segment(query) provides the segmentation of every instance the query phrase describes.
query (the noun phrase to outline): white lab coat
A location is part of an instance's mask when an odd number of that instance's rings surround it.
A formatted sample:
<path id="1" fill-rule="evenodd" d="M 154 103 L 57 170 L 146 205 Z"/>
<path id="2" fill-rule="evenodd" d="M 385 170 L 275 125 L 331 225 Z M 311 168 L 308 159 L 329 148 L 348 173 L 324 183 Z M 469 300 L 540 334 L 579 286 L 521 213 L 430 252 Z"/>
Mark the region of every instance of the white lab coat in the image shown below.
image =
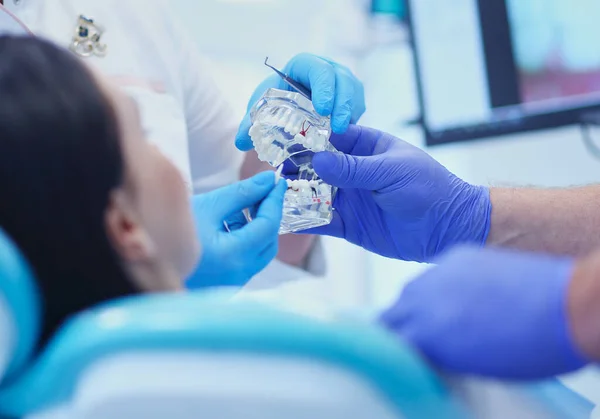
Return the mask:
<path id="1" fill-rule="evenodd" d="M 66 48 L 70 46 L 77 27 L 78 16 L 83 15 L 105 29 L 101 41 L 107 45 L 107 54 L 103 57 L 92 56 L 82 59 L 115 81 L 139 103 L 143 124 L 148 136 L 181 170 L 190 188 L 196 193 L 206 192 L 238 180 L 244 155 L 234 147 L 234 138 L 238 125 L 225 99 L 208 73 L 208 68 L 191 39 L 187 37 L 184 29 L 168 10 L 168 2 L 150 2 L 146 0 L 5 0 L 5 8 L 29 28 L 34 34 L 47 38 Z M 270 287 L 291 280 L 324 274 L 324 255 L 318 243 L 311 253 L 305 270 L 274 261 L 250 283 L 252 287 Z"/>

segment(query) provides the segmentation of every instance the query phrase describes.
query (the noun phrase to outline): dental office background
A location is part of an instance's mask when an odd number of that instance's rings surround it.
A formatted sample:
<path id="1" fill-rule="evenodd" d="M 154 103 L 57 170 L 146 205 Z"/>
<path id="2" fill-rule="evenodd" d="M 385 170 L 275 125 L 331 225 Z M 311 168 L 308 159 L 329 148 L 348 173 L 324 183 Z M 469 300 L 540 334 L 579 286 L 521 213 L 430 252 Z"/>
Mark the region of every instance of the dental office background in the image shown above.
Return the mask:
<path id="1" fill-rule="evenodd" d="M 406 122 L 417 118 L 419 114 L 413 59 L 405 27 L 400 19 L 406 12 L 400 1 L 382 1 L 374 8 L 370 0 L 172 0 L 171 4 L 205 56 L 210 59 L 214 77 L 234 107 L 237 116 L 241 120 L 254 87 L 271 72 L 262 65 L 267 54 L 274 65 L 281 66 L 296 53 L 305 51 L 327 56 L 347 65 L 364 81 L 367 103 L 367 112 L 360 123 L 387 131 L 420 147 L 425 147 L 421 127 L 407 127 Z M 600 182 L 600 163 L 585 149 L 578 126 L 561 128 L 433 147 L 426 150 L 453 172 L 470 182 L 498 186 L 532 185 L 546 187 L 558 187 Z M 514 7 L 522 6 L 521 24 L 529 30 L 517 44 L 525 52 L 516 61 L 523 70 L 522 83 L 526 100 L 533 100 L 552 93 L 547 87 L 553 85 L 560 89 L 579 89 L 578 85 L 560 85 L 568 76 L 570 66 L 575 66 L 583 59 L 598 70 L 590 82 L 600 83 L 600 46 L 595 57 L 583 56 L 570 42 L 563 45 L 552 45 L 552 14 L 570 9 L 573 25 L 580 26 L 577 43 L 591 42 L 600 45 L 600 10 L 597 0 L 513 0 Z M 384 306 L 395 299 L 401 286 L 426 266 L 386 259 L 365 252 L 340 240 L 324 238 L 329 272 L 323 281 L 331 302 L 344 307 Z M 591 368 L 565 379 L 565 383 L 600 404 L 600 369 Z M 430 17 L 445 24 L 461 26 L 460 20 L 473 0 L 442 1 L 444 9 Z M 560 51 L 565 77 L 540 67 L 532 77 L 526 69 L 548 61 L 544 51 Z"/>

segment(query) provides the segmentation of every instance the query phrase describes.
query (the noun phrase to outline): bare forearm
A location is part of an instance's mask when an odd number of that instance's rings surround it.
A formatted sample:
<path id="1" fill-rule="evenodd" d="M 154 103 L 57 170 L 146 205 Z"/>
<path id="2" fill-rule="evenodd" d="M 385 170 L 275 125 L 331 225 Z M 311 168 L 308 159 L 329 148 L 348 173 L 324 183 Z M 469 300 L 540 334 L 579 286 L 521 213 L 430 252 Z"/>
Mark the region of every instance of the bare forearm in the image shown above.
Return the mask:
<path id="1" fill-rule="evenodd" d="M 286 235 L 279 238 L 279 251 L 277 255 L 277 259 L 292 266 L 303 266 L 315 240 L 315 236 L 307 235 Z M 241 170 L 241 178 L 244 179 L 264 170 L 272 170 L 272 167 L 265 163 L 260 161 L 253 150 L 247 154 Z"/>
<path id="2" fill-rule="evenodd" d="M 578 256 L 585 255 L 596 248 L 600 248 L 600 185 L 566 189 L 502 188 L 492 188 L 490 194 L 492 205 L 492 222 L 487 244 L 526 250 L 547 252 L 557 254 Z"/>
<path id="3" fill-rule="evenodd" d="M 569 285 L 568 296 L 568 304 L 567 311 L 574 339 L 578 346 L 589 359 L 600 362 L 600 252 L 597 251 L 587 257 L 577 262 L 572 279 Z"/>

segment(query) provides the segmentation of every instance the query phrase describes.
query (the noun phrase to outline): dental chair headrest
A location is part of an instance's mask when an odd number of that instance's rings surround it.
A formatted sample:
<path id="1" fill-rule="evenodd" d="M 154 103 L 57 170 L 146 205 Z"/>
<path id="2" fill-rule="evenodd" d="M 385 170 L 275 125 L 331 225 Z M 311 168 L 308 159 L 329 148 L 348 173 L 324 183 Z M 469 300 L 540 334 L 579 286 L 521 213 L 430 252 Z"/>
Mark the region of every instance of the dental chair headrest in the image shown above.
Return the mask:
<path id="1" fill-rule="evenodd" d="M 40 309 L 37 291 L 32 273 L 27 263 L 9 237 L 0 228 L 0 385 L 4 382 L 9 376 L 21 368 L 31 355 L 39 334 Z"/>

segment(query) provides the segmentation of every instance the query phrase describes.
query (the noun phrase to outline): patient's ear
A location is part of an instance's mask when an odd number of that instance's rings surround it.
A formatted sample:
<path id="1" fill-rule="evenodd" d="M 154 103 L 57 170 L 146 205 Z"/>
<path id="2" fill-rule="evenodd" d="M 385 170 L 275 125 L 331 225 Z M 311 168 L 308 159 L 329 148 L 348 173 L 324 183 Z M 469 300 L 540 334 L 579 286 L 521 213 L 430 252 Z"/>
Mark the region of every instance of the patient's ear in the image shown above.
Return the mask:
<path id="1" fill-rule="evenodd" d="M 140 221 L 140 219 L 123 190 L 114 190 L 111 194 L 108 206 L 105 215 L 105 222 L 108 237 L 116 251 L 126 262 L 137 263 L 147 262 L 156 257 L 156 246 Z"/>

